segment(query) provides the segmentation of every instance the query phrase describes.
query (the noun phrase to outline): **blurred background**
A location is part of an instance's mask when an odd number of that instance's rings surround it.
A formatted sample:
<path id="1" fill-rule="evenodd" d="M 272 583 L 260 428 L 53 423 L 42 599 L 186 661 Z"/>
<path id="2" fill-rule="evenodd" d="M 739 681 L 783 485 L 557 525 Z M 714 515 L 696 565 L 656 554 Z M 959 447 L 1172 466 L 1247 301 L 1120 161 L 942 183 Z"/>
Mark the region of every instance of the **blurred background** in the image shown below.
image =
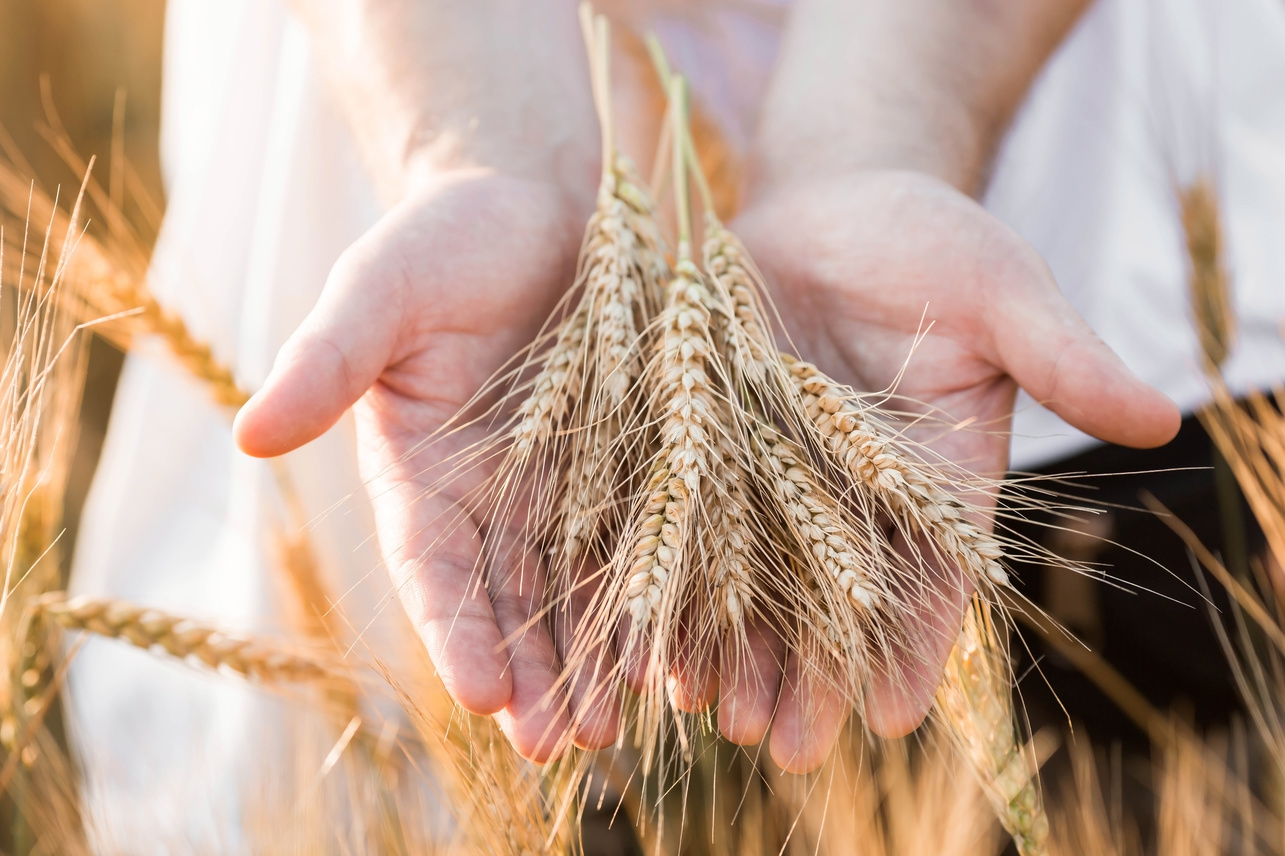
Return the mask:
<path id="1" fill-rule="evenodd" d="M 80 155 L 97 157 L 96 174 L 105 179 L 112 143 L 119 92 L 125 100 L 120 122 L 125 153 L 151 197 L 161 206 L 164 200 L 158 153 L 162 51 L 165 0 L 0 0 L 0 142 L 6 135 L 31 169 L 33 179 L 46 188 L 74 195 L 82 177 L 71 171 L 38 130 L 47 120 L 47 105 L 53 107 Z M 71 557 L 79 515 L 100 451 L 123 354 L 94 336 L 85 391 L 80 438 L 66 498 L 64 563 Z M 155 234 L 139 221 L 135 223 L 140 234 L 151 240 Z M 21 228 L 21 223 L 6 222 L 6 229 Z M 89 223 L 91 233 L 100 224 Z"/>

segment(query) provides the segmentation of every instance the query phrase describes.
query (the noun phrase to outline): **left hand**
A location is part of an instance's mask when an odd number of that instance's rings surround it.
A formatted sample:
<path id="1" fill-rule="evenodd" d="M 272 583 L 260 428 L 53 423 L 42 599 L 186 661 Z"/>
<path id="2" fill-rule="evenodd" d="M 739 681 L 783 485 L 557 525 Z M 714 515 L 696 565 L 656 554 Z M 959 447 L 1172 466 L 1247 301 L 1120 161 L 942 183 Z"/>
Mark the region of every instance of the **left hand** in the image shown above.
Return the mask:
<path id="1" fill-rule="evenodd" d="M 1019 385 L 1069 423 L 1105 441 L 1140 447 L 1160 445 L 1175 435 L 1181 417 L 1172 402 L 1134 376 L 1070 306 L 1037 252 L 970 198 L 939 179 L 915 171 L 859 170 L 822 182 L 787 183 L 761 191 L 733 225 L 768 280 L 787 332 L 805 359 L 860 390 L 884 390 L 902 373 L 895 390 L 900 399 L 915 401 L 955 421 L 969 420 L 978 430 L 953 430 L 931 443 L 934 452 L 978 475 L 999 479 L 1007 469 L 1011 413 Z M 932 640 L 924 650 L 905 651 L 894 681 L 886 673 L 874 676 L 864 696 L 867 725 L 887 737 L 910 732 L 926 714 L 945 662 L 958 635 L 972 584 L 955 569 L 936 569 L 919 595 L 921 631 L 911 637 Z M 737 698 L 736 718 L 761 725 L 748 732 L 720 712 L 724 733 L 740 742 L 755 742 L 772 720 L 771 754 L 783 768 L 800 771 L 817 767 L 836 738 L 851 703 L 824 686 L 802 684 L 796 665 L 787 661 L 783 690 Z"/>

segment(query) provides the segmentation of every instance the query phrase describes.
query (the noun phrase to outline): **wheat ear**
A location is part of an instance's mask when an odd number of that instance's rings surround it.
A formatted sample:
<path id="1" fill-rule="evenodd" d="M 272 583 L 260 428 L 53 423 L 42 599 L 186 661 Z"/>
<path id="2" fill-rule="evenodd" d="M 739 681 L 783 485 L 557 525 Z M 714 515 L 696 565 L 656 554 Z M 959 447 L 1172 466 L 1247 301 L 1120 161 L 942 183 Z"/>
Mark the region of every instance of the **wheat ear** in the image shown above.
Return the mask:
<path id="1" fill-rule="evenodd" d="M 624 594 L 627 611 L 638 629 L 660 621 L 664 614 L 663 605 L 666 600 L 666 591 L 672 588 L 672 579 L 676 579 L 683 542 L 682 532 L 687 527 L 688 513 L 687 491 L 683 480 L 675 478 L 667 463 L 660 461 L 654 470 L 647 488 L 646 498 L 637 528 Z"/>
<path id="2" fill-rule="evenodd" d="M 1017 741 L 1007 659 L 991 619 L 989 603 L 975 596 L 947 665 L 935 701 L 949 732 L 970 762 L 1003 827 L 1011 834 L 1022 856 L 1040 856 L 1047 853 L 1049 822 L 1044 810 L 1031 754 Z"/>
<path id="3" fill-rule="evenodd" d="M 105 637 L 123 640 L 145 650 L 161 650 L 179 659 L 199 662 L 213 669 L 225 668 L 247 678 L 269 683 L 321 680 L 331 677 L 332 671 L 316 660 L 285 650 L 268 640 L 229 634 L 212 627 L 156 609 L 107 598 L 76 597 L 69 600 L 64 593 L 52 593 L 36 600 L 36 606 L 41 612 L 66 629 L 86 631 Z"/>
<path id="4" fill-rule="evenodd" d="M 785 357 L 806 416 L 824 438 L 826 447 L 842 467 L 886 504 L 891 511 L 928 536 L 976 582 L 1008 587 L 1008 577 L 1000 562 L 1004 551 L 999 541 L 967 518 L 967 506 L 940 486 L 931 469 L 898 446 L 891 431 L 882 425 L 874 409 L 861 401 L 861 396 L 850 388 L 835 381 L 809 363 Z"/>
<path id="5" fill-rule="evenodd" d="M 799 554 L 814 571 L 820 583 L 831 583 L 844 593 L 854 609 L 863 614 L 879 609 L 885 600 L 874 584 L 867 550 L 861 550 L 852 530 L 843 524 L 845 513 L 834 498 L 829 495 L 799 448 L 770 426 L 761 424 L 756 427 L 751 441 L 760 465 L 760 470 L 790 527 L 799 540 Z"/>
<path id="6" fill-rule="evenodd" d="M 238 384 L 231 369 L 215 357 L 209 344 L 195 337 L 180 316 L 167 310 L 147 290 L 135 289 L 133 299 L 127 297 L 120 302 L 126 306 L 134 302 L 143 311 L 135 318 L 140 327 L 162 339 L 171 352 L 192 376 L 202 381 L 215 401 L 228 407 L 239 408 L 249 400 L 250 394 Z"/>
<path id="7" fill-rule="evenodd" d="M 1189 300 L 1207 370 L 1215 370 L 1227 359 L 1235 339 L 1236 318 L 1231 299 L 1230 280 L 1224 262 L 1224 247 L 1216 187 L 1209 178 L 1203 177 L 1178 193 L 1189 268 L 1188 274 Z"/>
<path id="8" fill-rule="evenodd" d="M 584 287 L 580 305 L 588 312 L 584 347 L 585 377 L 578 399 L 570 405 L 577 413 L 569 427 L 574 433 L 562 488 L 563 501 L 556 518 L 562 521 L 565 554 L 569 563 L 578 559 L 599 528 L 599 518 L 621 490 L 621 468 L 611 464 L 629 457 L 628 438 L 621 435 L 626 426 L 639 420 L 641 406 L 636 386 L 644 367 L 642 326 L 659 305 L 662 285 L 669 277 L 653 205 L 630 160 L 615 150 L 610 95 L 609 29 L 604 19 L 582 6 L 582 24 L 592 72 L 593 91 L 602 134 L 602 173 L 596 211 L 589 221 L 580 253 L 578 283 Z M 618 534 L 621 526 L 614 520 L 609 528 Z"/>
<path id="9" fill-rule="evenodd" d="M 704 268 L 718 286 L 729 306 L 729 317 L 724 332 L 728 353 L 728 362 L 734 380 L 746 388 L 761 387 L 768 379 L 773 369 L 779 367 L 777 354 L 763 317 L 759 286 L 760 278 L 739 240 L 718 219 L 710 210 L 705 215 Z"/>
<path id="10" fill-rule="evenodd" d="M 709 574 L 719 626 L 724 630 L 739 630 L 755 610 L 756 591 L 754 554 L 756 539 L 747 521 L 751 512 L 748 475 L 729 435 L 720 431 L 716 436 L 717 449 L 713 458 L 712 499 L 706 506 L 706 515 L 710 538 Z"/>
<path id="11" fill-rule="evenodd" d="M 680 261 L 669 289 L 669 302 L 664 313 L 654 402 L 660 406 L 660 450 L 652 466 L 653 478 L 638 526 L 639 538 L 634 547 L 628 586 L 628 612 L 637 617 L 659 618 L 661 592 L 681 566 L 685 543 L 690 539 L 689 511 L 692 502 L 701 502 L 702 483 L 708 478 L 715 453 L 710 432 L 719 430 L 716 421 L 717 403 L 710 385 L 707 363 L 713 357 L 709 328 L 711 298 L 699 272 L 689 260 Z"/>

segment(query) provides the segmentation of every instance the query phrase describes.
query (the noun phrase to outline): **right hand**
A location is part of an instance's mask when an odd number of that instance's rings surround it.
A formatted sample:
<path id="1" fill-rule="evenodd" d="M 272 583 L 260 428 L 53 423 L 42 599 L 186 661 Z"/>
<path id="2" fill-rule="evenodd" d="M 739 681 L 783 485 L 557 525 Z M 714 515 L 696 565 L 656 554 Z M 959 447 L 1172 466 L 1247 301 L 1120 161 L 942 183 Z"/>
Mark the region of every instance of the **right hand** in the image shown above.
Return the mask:
<path id="1" fill-rule="evenodd" d="M 484 436 L 486 426 L 474 426 L 426 444 L 516 352 L 530 343 L 573 277 L 585 211 L 555 186 L 480 169 L 438 175 L 422 184 L 343 254 L 331 273 L 318 304 L 280 352 L 268 380 L 236 417 L 236 439 L 244 451 L 255 456 L 280 455 L 322 434 L 355 401 L 361 471 L 371 495 L 381 547 L 402 602 L 452 697 L 474 714 L 495 714 L 521 754 L 543 760 L 549 744 L 568 729 L 566 711 L 557 705 L 542 709 L 540 702 L 556 683 L 561 667 L 551 634 L 543 622 L 520 634 L 521 627 L 542 608 L 543 582 L 535 576 L 535 561 L 525 562 L 525 577 L 512 573 L 489 589 L 476 586 L 475 570 L 487 521 L 462 515 L 469 494 L 487 473 L 477 471 L 442 484 L 445 459 Z"/>
<path id="2" fill-rule="evenodd" d="M 540 761 L 570 726 L 564 705 L 541 705 L 562 671 L 553 636 L 545 623 L 517 632 L 543 607 L 536 563 L 485 590 L 476 586 L 475 568 L 487 521 L 457 517 L 466 496 L 487 474 L 477 471 L 444 486 L 437 481 L 447 456 L 483 436 L 478 426 L 425 445 L 512 356 L 530 343 L 572 280 L 584 225 L 591 211 L 599 168 L 598 130 L 574 0 L 532 4 L 516 0 L 478 0 L 468 3 L 378 0 L 353 5 L 332 0 L 296 0 L 375 181 L 395 206 L 336 262 L 316 307 L 281 350 L 265 384 L 236 417 L 235 436 L 242 449 L 255 457 L 281 455 L 321 435 L 352 405 L 357 419 L 359 461 L 371 495 L 381 547 L 394 584 L 449 693 L 473 714 L 494 714 L 520 753 Z M 583 746 L 615 738 L 614 729 L 597 738 L 576 735 Z"/>

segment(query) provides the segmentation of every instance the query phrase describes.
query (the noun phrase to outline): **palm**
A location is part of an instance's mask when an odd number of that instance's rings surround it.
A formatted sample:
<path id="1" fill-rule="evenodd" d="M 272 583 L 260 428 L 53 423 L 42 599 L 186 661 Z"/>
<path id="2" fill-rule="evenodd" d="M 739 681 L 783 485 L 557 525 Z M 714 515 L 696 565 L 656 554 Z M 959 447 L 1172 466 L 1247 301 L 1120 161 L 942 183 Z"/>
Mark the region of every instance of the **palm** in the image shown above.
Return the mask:
<path id="1" fill-rule="evenodd" d="M 1008 444 L 1003 435 L 1016 389 L 990 333 L 1006 291 L 1053 286 L 1037 254 L 973 202 L 940 182 L 918 174 L 879 173 L 854 177 L 771 200 L 749 210 L 737 225 L 774 288 L 774 298 L 793 344 L 803 355 L 862 390 L 875 391 L 896 385 L 896 393 L 907 403 L 916 402 L 954 420 L 968 420 L 984 430 L 953 432 L 935 443 L 935 451 L 975 472 L 993 476 L 1005 471 Z"/>

